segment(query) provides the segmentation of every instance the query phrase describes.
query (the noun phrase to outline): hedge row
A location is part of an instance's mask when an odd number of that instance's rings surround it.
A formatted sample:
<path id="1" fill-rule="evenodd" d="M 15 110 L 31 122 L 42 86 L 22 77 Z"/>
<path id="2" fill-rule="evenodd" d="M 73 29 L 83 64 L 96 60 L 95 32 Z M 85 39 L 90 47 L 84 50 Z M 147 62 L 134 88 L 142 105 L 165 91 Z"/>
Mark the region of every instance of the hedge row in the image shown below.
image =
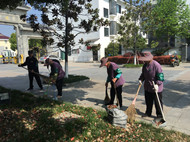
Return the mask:
<path id="1" fill-rule="evenodd" d="M 118 64 L 126 64 L 131 63 L 129 64 L 134 63 L 134 56 L 128 57 L 118 56 L 114 56 L 112 57 L 108 57 L 108 60 L 112 62 L 114 62 Z M 168 55 L 163 55 L 165 56 L 154 56 L 154 58 L 152 58 L 161 64 L 164 65 L 170 65 L 171 64 L 170 57 L 172 56 Z M 141 64 L 144 62 L 140 61 L 139 60 L 139 64 Z"/>

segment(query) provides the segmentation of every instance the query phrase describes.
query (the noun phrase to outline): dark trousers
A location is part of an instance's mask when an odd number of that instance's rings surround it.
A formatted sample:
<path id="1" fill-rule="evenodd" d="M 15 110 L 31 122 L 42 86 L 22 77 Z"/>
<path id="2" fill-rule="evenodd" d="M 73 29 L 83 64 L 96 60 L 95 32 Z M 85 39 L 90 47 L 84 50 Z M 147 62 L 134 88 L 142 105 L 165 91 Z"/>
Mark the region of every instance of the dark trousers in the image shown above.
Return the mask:
<path id="1" fill-rule="evenodd" d="M 114 102 L 115 97 L 116 93 L 115 90 L 117 91 L 117 97 L 121 108 L 122 106 L 122 85 L 117 87 L 116 86 L 116 90 L 114 87 L 114 85 L 115 84 L 111 83 L 111 91 L 110 89 L 111 99 L 110 104 L 113 104 Z"/>
<path id="2" fill-rule="evenodd" d="M 161 109 L 160 108 L 156 95 L 156 93 L 152 93 L 145 91 L 145 97 L 146 107 L 146 111 L 145 113 L 149 116 L 151 116 L 152 112 L 153 102 L 154 100 L 156 111 L 157 118 L 158 117 L 162 117 Z M 162 109 L 163 109 L 162 94 L 162 92 L 159 92 L 158 95 L 161 105 Z"/>
<path id="3" fill-rule="evenodd" d="M 60 78 L 62 79 L 56 80 L 56 85 L 58 92 L 58 96 L 62 96 L 62 90 L 63 82 L 64 78 Z"/>
<path id="4" fill-rule="evenodd" d="M 39 87 L 42 88 L 42 85 L 39 75 L 37 75 L 33 73 L 29 72 L 29 78 L 30 84 L 30 88 L 33 89 L 33 78 L 35 77 L 36 80 Z"/>

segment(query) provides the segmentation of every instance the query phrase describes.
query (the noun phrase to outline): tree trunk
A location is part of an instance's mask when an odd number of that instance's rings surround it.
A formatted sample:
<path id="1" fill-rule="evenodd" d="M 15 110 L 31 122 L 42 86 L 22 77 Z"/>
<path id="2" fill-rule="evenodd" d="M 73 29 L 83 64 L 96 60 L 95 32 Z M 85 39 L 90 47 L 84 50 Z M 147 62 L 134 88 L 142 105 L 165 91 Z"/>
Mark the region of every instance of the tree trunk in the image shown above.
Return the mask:
<path id="1" fill-rule="evenodd" d="M 136 61 L 137 55 L 136 57 L 136 53 L 135 51 L 134 58 L 134 65 L 136 65 Z"/>
<path id="2" fill-rule="evenodd" d="M 68 25 L 67 27 L 68 23 L 68 8 L 67 8 L 65 16 L 65 27 L 66 25 L 65 32 L 65 78 L 68 78 Z M 68 7 L 68 4 L 67 5 Z"/>

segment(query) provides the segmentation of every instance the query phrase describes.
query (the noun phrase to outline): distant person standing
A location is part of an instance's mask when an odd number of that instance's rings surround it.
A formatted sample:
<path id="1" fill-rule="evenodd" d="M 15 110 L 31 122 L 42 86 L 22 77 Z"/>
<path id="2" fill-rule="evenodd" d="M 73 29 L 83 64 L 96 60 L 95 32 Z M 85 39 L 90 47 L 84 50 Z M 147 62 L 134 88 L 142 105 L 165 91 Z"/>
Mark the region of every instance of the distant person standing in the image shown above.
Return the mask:
<path id="1" fill-rule="evenodd" d="M 57 91 L 58 91 L 57 96 L 60 97 L 62 96 L 62 90 L 63 82 L 65 74 L 65 72 L 64 72 L 60 63 L 56 61 L 54 61 L 51 59 L 47 58 L 45 61 L 44 66 L 49 66 L 50 64 L 51 70 L 50 77 L 52 82 L 56 85 Z"/>
<path id="2" fill-rule="evenodd" d="M 18 67 L 20 67 L 27 66 L 28 70 L 29 82 L 30 80 L 29 88 L 26 90 L 33 90 L 33 78 L 35 77 L 36 80 L 38 85 L 42 91 L 43 88 L 39 75 L 38 75 L 34 73 L 39 73 L 38 65 L 38 61 L 33 55 L 33 51 L 31 50 L 29 50 L 28 53 L 29 56 L 27 57 L 25 62 L 22 64 L 18 65 Z"/>
<path id="3" fill-rule="evenodd" d="M 142 117 L 151 117 L 152 112 L 153 102 L 155 102 L 155 105 L 157 118 L 162 118 L 161 108 L 160 108 L 157 97 L 155 92 L 157 92 L 161 105 L 162 109 L 163 107 L 162 99 L 163 85 L 164 77 L 163 72 L 161 66 L 157 61 L 153 60 L 153 55 L 149 52 L 144 52 L 144 55 L 138 59 L 140 60 L 138 61 L 144 61 L 145 64 L 143 65 L 142 72 L 139 78 L 139 82 L 141 85 L 143 81 L 144 83 L 144 85 L 146 109 L 145 114 L 142 115 Z"/>
<path id="4" fill-rule="evenodd" d="M 103 57 L 100 61 L 101 61 L 101 63 L 100 67 L 106 66 L 107 70 L 107 76 L 108 74 L 107 79 L 105 85 L 107 88 L 109 81 L 111 84 L 111 91 L 110 89 L 111 98 L 110 102 L 107 104 L 105 105 L 112 105 L 114 103 L 115 95 L 117 92 L 117 96 L 119 103 L 121 109 L 122 105 L 122 87 L 125 82 L 125 81 L 122 74 L 121 70 L 120 70 L 118 65 L 113 62 L 108 61 L 108 58 Z"/>

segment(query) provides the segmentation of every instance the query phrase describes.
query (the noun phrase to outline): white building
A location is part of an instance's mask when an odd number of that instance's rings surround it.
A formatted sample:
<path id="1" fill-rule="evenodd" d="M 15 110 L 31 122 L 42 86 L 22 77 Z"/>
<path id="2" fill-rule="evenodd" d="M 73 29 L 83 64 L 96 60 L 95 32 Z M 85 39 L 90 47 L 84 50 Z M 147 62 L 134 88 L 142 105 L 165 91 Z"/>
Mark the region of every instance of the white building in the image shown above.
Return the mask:
<path id="1" fill-rule="evenodd" d="M 124 0 L 92 0 L 92 4 L 93 8 L 98 8 L 99 10 L 99 17 L 102 18 L 108 19 L 110 22 L 110 26 L 102 27 L 97 31 L 99 32 L 94 32 L 87 34 L 80 35 L 75 38 L 75 40 L 76 44 L 81 37 L 85 40 L 83 41 L 90 41 L 90 47 L 86 47 L 85 45 L 76 45 L 71 51 L 71 53 L 68 59 L 70 60 L 68 61 L 80 62 L 84 62 L 97 61 L 101 59 L 101 58 L 105 56 L 105 50 L 110 42 L 114 42 L 115 38 L 116 40 L 117 32 L 117 21 L 118 23 L 122 12 L 123 11 L 125 10 L 125 5 Z M 99 50 L 97 51 L 88 50 L 92 47 L 94 47 L 98 45 L 99 43 L 101 46 Z"/>

